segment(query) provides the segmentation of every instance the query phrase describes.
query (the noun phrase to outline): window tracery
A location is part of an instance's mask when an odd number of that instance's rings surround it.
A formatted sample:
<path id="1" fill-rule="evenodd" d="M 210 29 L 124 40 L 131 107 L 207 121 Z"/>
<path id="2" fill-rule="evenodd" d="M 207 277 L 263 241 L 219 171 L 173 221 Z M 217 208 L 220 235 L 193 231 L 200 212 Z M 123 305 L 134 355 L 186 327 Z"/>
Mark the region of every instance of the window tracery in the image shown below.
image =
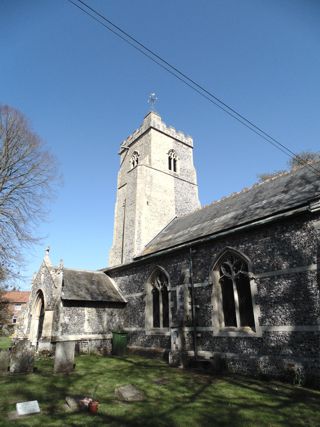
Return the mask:
<path id="1" fill-rule="evenodd" d="M 234 252 L 228 251 L 222 257 L 219 261 L 216 267 L 216 272 L 218 276 L 219 288 L 221 307 L 220 307 L 222 318 L 221 326 L 237 328 L 249 328 L 254 331 L 256 327 L 255 323 L 253 301 L 251 289 L 248 264 L 244 259 Z"/>
<path id="2" fill-rule="evenodd" d="M 168 153 L 168 168 L 170 171 L 177 172 L 177 162 L 178 158 L 176 152 L 174 150 L 170 150 Z"/>
<path id="3" fill-rule="evenodd" d="M 131 168 L 132 169 L 134 168 L 138 165 L 139 161 L 139 153 L 136 151 L 134 151 L 130 160 Z"/>
<path id="4" fill-rule="evenodd" d="M 148 292 L 149 296 L 147 302 L 147 321 L 149 328 L 160 328 L 160 329 L 169 327 L 169 300 L 168 283 L 168 279 L 165 273 L 161 270 L 157 268 L 151 276 L 148 285 Z"/>

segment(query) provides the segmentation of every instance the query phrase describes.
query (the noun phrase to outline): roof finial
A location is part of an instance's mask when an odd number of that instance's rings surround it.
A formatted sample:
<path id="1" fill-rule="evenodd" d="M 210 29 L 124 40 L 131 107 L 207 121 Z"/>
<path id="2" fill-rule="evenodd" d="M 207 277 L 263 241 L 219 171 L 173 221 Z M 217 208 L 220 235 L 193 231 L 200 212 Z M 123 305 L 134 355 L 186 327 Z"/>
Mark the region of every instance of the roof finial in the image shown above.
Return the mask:
<path id="1" fill-rule="evenodd" d="M 45 263 L 49 266 L 51 266 L 51 261 L 49 255 L 50 250 L 50 246 L 47 246 L 46 251 L 45 249 L 45 254 L 44 259 Z"/>
<path id="2" fill-rule="evenodd" d="M 148 102 L 150 106 L 150 111 L 156 112 L 155 111 L 155 104 L 158 100 L 158 96 L 157 98 L 156 93 L 153 92 L 149 95 Z"/>

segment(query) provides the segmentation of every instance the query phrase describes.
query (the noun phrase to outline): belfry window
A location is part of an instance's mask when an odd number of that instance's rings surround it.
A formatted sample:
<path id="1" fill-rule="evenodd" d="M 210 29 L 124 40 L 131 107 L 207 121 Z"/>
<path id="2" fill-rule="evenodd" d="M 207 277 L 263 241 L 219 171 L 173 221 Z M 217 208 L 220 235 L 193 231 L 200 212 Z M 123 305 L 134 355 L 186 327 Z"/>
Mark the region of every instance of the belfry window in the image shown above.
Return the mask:
<path id="1" fill-rule="evenodd" d="M 175 151 L 174 150 L 170 150 L 168 153 L 168 168 L 170 171 L 177 172 L 177 161 L 178 159 Z"/>
<path id="2" fill-rule="evenodd" d="M 131 169 L 135 168 L 138 165 L 139 161 L 139 153 L 137 151 L 133 151 L 135 152 L 132 154 L 131 160 L 130 158 Z"/>
<path id="3" fill-rule="evenodd" d="M 220 260 L 217 266 L 217 270 L 219 277 L 219 282 L 222 307 L 223 326 L 228 327 L 243 328 L 247 327 L 255 331 L 255 324 L 249 274 L 248 269 L 248 265 L 246 261 L 235 253 L 231 252 L 227 252 Z"/>
<path id="4" fill-rule="evenodd" d="M 169 302 L 168 283 L 168 279 L 165 273 L 162 270 L 158 269 L 151 275 L 149 282 L 149 293 L 151 290 L 151 299 L 149 296 L 149 305 L 150 303 L 149 311 L 150 317 L 149 322 L 149 327 L 154 328 L 169 328 Z"/>

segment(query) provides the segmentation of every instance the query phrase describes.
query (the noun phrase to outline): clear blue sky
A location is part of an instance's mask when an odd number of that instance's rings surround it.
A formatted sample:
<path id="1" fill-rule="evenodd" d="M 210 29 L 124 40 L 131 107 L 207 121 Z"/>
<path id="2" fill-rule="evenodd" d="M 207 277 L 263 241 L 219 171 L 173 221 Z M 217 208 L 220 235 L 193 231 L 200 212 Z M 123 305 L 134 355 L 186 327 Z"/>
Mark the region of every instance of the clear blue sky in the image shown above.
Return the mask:
<path id="1" fill-rule="evenodd" d="M 64 183 L 50 209 L 48 221 L 39 227 L 38 234 L 44 237 L 40 246 L 26 254 L 25 274 L 29 277 L 39 266 L 46 246 L 51 245 L 51 258 L 55 264 L 62 258 L 67 267 L 93 269 L 105 267 L 112 239 L 119 143 L 140 125 L 148 110 L 147 97 L 154 90 L 159 98 L 157 109 L 167 124 L 192 135 L 195 147 L 194 154 L 198 177 L 201 203 L 205 204 L 255 183 L 257 173 L 285 168 L 288 158 L 253 134 L 96 23 L 65 0 L 2 0 L 0 6 L 0 102 L 19 108 L 29 119 L 34 130 L 40 135 L 57 158 L 64 178 Z M 148 0 L 86 0 L 89 4 L 193 78 L 296 152 L 304 150 L 319 151 L 320 119 L 320 2 L 308 0 L 173 0 L 155 2 Z"/>

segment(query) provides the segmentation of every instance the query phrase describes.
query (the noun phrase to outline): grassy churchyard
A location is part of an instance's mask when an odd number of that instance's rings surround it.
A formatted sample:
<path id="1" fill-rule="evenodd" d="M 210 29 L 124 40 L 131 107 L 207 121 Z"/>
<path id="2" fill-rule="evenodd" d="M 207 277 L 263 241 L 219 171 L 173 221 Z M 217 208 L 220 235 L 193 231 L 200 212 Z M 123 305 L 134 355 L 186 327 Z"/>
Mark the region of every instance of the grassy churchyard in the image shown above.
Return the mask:
<path id="1" fill-rule="evenodd" d="M 4 337 L 0 336 L 0 350 L 4 350 L 9 348 L 11 344 L 11 338 L 9 337 Z"/>
<path id="2" fill-rule="evenodd" d="M 165 362 L 134 356 L 120 358 L 83 355 L 76 358 L 76 369 L 69 375 L 53 374 L 53 358 L 41 358 L 36 363 L 36 371 L 31 374 L 4 375 L 0 377 L 0 426 L 58 426 L 175 426 L 320 426 L 320 392 L 277 382 L 264 382 L 237 376 L 216 377 L 168 367 Z M 65 396 L 93 396 L 100 401 L 98 414 L 91 414 L 87 412 L 67 412 L 65 405 Z M 114 391 L 117 386 L 132 384 L 144 393 L 146 399 L 142 402 L 125 403 L 116 399 Z M 12 419 L 15 409 L 15 402 L 38 400 L 41 410 L 41 414 Z"/>

